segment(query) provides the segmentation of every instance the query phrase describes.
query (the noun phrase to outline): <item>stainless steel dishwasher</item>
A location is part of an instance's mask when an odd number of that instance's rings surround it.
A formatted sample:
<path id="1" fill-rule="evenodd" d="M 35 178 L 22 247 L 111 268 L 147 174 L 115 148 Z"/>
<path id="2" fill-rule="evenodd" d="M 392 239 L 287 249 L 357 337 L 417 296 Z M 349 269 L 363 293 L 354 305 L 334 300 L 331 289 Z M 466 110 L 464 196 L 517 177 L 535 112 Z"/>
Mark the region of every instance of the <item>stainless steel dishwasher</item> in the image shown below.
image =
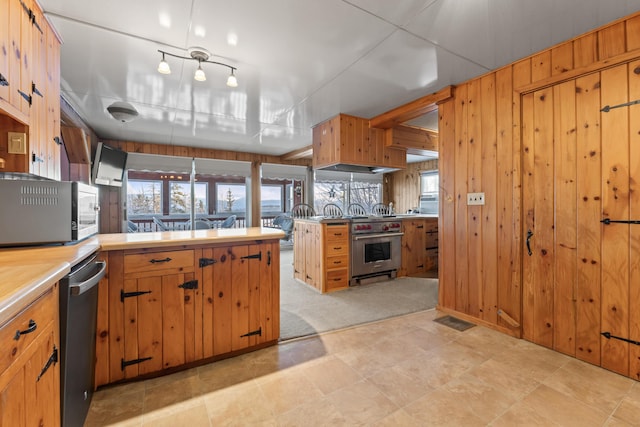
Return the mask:
<path id="1" fill-rule="evenodd" d="M 96 321 L 97 313 L 98 283 L 105 276 L 106 268 L 106 262 L 97 260 L 97 253 L 93 253 L 72 268 L 70 274 L 61 279 L 60 286 L 60 306 L 61 400 L 61 426 L 66 427 L 83 426 L 90 405 L 94 387 L 95 351 Z"/>

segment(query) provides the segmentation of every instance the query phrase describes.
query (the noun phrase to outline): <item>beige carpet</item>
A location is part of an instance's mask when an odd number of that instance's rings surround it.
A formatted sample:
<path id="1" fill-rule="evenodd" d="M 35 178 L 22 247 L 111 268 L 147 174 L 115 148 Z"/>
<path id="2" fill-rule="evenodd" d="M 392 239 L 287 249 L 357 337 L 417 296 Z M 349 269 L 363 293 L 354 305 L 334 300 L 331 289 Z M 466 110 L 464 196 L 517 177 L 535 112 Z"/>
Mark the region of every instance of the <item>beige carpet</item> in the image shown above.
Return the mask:
<path id="1" fill-rule="evenodd" d="M 280 339 L 285 340 L 310 335 L 410 313 L 434 308 L 437 302 L 438 280 L 425 278 L 402 278 L 352 287 L 348 289 L 327 294 L 321 294 L 307 285 L 293 279 L 293 252 L 289 247 L 283 247 L 281 253 L 281 318 Z"/>

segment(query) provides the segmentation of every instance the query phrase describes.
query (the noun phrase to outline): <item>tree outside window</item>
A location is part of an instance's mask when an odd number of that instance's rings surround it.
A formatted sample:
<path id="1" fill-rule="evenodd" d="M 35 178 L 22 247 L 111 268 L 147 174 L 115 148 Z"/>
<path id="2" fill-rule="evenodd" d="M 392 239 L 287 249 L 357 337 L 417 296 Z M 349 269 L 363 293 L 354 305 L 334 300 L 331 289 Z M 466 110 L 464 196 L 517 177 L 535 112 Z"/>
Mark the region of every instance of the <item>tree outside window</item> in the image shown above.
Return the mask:
<path id="1" fill-rule="evenodd" d="M 184 182 L 170 181 L 169 194 L 170 199 L 169 214 L 188 214 L 190 210 L 191 199 L 190 182 Z M 195 214 L 208 214 L 207 191 L 207 183 L 195 183 L 194 187 L 195 195 Z"/>
<path id="2" fill-rule="evenodd" d="M 162 181 L 127 180 L 127 211 L 129 216 L 142 215 L 151 215 L 162 214 Z"/>
<path id="3" fill-rule="evenodd" d="M 246 187 L 242 184 L 232 184 L 218 183 L 216 187 L 217 207 L 216 211 L 219 213 L 241 213 L 246 212 Z"/>
<path id="4" fill-rule="evenodd" d="M 335 181 L 325 182 L 317 181 L 314 185 L 314 208 L 316 212 L 322 212 L 325 205 L 331 203 L 338 205 L 345 213 L 349 204 L 353 203 L 357 203 L 363 206 L 365 210 L 370 211 L 372 206 L 381 201 L 381 184 L 363 182 Z"/>

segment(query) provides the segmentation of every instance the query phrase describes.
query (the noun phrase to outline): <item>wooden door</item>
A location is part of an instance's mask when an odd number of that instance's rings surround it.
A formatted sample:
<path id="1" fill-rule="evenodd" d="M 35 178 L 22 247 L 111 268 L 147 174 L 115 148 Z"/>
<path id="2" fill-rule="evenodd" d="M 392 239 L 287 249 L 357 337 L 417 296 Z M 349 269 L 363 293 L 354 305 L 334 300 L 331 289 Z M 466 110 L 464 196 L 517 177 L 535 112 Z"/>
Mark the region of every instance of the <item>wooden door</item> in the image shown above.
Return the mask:
<path id="1" fill-rule="evenodd" d="M 640 105 L 624 106 L 602 110 L 606 106 L 616 106 L 640 98 L 640 61 L 622 65 L 523 95 L 522 101 L 523 181 L 524 242 L 523 277 L 523 338 L 634 378 L 640 378 L 639 348 L 624 341 L 603 336 L 607 332 L 613 336 L 640 341 L 639 318 L 630 304 L 640 299 L 640 225 L 612 223 L 608 225 L 601 223 L 602 219 L 619 220 L 640 219 L 640 195 L 634 194 L 640 178 L 640 149 L 631 140 L 640 142 Z"/>

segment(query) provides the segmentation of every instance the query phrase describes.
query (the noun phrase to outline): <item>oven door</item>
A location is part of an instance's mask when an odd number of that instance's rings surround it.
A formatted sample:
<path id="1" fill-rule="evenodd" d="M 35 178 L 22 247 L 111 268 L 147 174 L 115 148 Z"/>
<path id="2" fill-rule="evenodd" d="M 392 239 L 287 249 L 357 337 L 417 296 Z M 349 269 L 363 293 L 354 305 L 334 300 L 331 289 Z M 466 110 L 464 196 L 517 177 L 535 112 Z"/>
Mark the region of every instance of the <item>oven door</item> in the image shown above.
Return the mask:
<path id="1" fill-rule="evenodd" d="M 81 240 L 98 233 L 99 221 L 99 211 L 98 188 L 81 183 L 73 182 L 72 237 L 73 240 Z"/>
<path id="2" fill-rule="evenodd" d="M 378 234 L 370 234 L 356 235 L 352 237 L 352 255 L 351 260 L 353 277 L 380 273 L 399 269 L 401 266 L 401 242 L 403 233 L 382 233 Z"/>

